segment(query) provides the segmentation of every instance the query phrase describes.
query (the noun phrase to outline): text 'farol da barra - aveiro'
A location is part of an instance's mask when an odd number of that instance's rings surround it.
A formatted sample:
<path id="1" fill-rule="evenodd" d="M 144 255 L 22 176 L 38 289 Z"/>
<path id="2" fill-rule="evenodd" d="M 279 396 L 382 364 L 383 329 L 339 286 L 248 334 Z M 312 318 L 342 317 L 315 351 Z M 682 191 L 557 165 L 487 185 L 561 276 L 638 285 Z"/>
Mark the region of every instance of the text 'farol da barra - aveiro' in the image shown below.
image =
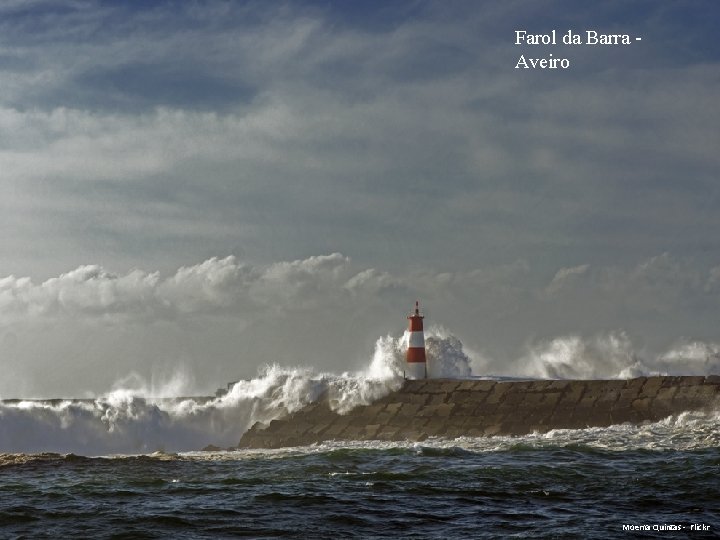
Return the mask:
<path id="1" fill-rule="evenodd" d="M 559 38 L 557 30 L 553 30 L 548 33 L 530 33 L 525 30 L 515 30 L 515 45 L 611 45 L 629 45 L 641 41 L 641 37 L 632 37 L 628 34 L 607 34 L 592 30 L 587 30 L 580 32 L 569 29 Z M 519 58 L 515 65 L 515 69 L 566 69 L 570 67 L 570 59 L 554 57 L 552 53 L 542 58 L 530 58 L 523 54 Z"/>

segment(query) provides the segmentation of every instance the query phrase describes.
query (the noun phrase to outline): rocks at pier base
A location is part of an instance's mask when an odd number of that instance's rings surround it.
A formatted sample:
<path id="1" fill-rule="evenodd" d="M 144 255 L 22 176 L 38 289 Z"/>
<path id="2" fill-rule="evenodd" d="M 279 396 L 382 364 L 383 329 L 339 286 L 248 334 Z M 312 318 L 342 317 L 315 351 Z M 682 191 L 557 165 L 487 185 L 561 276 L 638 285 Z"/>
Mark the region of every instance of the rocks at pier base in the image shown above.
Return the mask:
<path id="1" fill-rule="evenodd" d="M 244 434 L 239 444 L 239 448 L 272 448 L 306 445 L 332 440 L 422 441 L 429 437 L 456 438 L 462 436 L 520 435 L 564 428 L 604 427 L 614 424 L 654 421 L 689 410 L 710 409 L 720 406 L 720 376 L 644 377 L 627 380 L 555 380 L 509 381 L 432 379 L 405 382 L 402 388 L 369 405 L 358 407 L 343 415 L 333 412 L 326 401 L 321 400 L 293 414 L 265 425 L 257 423 Z"/>

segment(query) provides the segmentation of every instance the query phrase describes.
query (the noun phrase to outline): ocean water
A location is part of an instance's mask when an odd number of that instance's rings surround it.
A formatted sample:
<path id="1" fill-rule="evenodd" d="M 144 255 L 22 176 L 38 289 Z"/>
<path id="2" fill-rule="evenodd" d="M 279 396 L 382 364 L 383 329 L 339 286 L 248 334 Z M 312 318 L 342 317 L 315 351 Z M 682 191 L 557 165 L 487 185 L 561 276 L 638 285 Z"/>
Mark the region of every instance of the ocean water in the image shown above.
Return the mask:
<path id="1" fill-rule="evenodd" d="M 349 538 L 711 538 L 720 536 L 720 418 L 715 414 L 688 413 L 653 424 L 579 430 L 558 430 L 547 434 L 518 437 L 466 438 L 408 443 L 357 442 L 263 451 L 184 452 L 86 457 L 73 454 L 0 454 L 0 538 L 222 538 L 245 537 Z"/>

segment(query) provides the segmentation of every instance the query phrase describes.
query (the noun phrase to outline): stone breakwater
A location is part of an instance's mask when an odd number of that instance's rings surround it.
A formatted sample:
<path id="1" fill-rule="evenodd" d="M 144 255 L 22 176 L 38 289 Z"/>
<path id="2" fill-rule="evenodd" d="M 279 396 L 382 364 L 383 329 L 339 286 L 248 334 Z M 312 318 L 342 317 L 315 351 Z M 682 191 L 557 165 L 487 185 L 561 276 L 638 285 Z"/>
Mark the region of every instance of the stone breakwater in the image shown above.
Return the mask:
<path id="1" fill-rule="evenodd" d="M 604 427 L 614 424 L 654 421 L 689 410 L 712 409 L 720 406 L 720 376 L 659 377 L 644 377 L 627 380 L 545 380 L 523 381 L 459 380 L 441 379 L 406 381 L 402 388 L 369 405 L 358 407 L 343 415 L 333 412 L 326 400 L 320 400 L 293 414 L 265 425 L 257 423 L 244 434 L 239 444 L 240 448 L 273 448 L 304 445 L 330 440 L 353 440 L 422 441 L 429 437 L 454 438 L 464 436 L 520 435 L 564 428 Z"/>

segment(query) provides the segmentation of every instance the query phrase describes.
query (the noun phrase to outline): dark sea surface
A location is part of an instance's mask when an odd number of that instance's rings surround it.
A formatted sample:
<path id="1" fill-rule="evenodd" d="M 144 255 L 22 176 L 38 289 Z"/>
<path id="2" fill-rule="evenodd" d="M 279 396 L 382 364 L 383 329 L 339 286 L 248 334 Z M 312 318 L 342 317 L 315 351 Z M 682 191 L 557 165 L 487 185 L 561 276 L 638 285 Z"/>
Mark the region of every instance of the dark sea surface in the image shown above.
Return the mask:
<path id="1" fill-rule="evenodd" d="M 580 430 L 560 430 L 543 435 L 429 441 L 414 443 L 357 442 L 265 451 L 162 453 L 134 456 L 83 457 L 72 454 L 0 454 L 0 538 L 222 538 L 245 537 L 355 538 L 712 538 L 720 536 L 720 433 L 717 416 L 697 414 L 671 418 L 656 424 Z M 623 525 L 650 527 L 648 532 L 624 530 Z M 694 523 L 708 529 L 700 532 L 690 528 Z"/>

